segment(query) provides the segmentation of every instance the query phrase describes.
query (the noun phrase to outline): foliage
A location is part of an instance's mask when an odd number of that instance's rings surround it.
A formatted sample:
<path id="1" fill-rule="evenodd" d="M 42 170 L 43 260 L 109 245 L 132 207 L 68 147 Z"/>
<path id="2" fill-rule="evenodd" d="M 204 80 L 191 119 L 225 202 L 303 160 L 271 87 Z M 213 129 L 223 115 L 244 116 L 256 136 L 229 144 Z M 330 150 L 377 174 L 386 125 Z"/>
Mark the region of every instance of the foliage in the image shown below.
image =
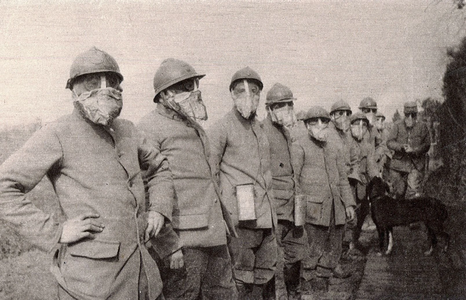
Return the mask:
<path id="1" fill-rule="evenodd" d="M 447 54 L 450 61 L 447 65 L 443 80 L 443 92 L 445 101 L 438 110 L 440 138 L 440 150 L 443 161 L 449 171 L 454 182 L 458 184 L 458 198 L 466 201 L 466 150 L 464 146 L 466 138 L 466 37 L 461 42 L 457 47 L 449 48 Z"/>
<path id="2" fill-rule="evenodd" d="M 402 119 L 401 114 L 400 114 L 398 109 L 397 109 L 394 114 L 392 118 L 392 122 L 394 123 Z"/>

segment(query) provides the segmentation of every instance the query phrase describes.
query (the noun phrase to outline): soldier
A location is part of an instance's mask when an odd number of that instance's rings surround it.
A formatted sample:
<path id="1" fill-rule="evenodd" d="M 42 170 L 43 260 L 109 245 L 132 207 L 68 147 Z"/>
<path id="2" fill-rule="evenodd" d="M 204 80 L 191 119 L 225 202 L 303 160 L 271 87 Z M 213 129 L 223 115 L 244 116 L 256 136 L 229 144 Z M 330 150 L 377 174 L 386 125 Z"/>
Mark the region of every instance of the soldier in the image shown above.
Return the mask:
<path id="1" fill-rule="evenodd" d="M 358 208 L 356 211 L 356 222 L 355 226 L 350 226 L 353 232 L 350 244 L 350 249 L 354 249 L 359 239 L 362 227 L 367 216 L 370 212 L 370 203 L 366 196 L 366 187 L 372 178 L 379 175 L 375 159 L 374 148 L 370 144 L 363 141 L 364 137 L 368 130 L 369 122 L 365 114 L 358 112 L 350 117 L 351 134 L 356 146 L 357 156 L 358 161 L 357 162 L 357 177 L 352 177 L 351 179 L 355 192 L 355 198 Z"/>
<path id="2" fill-rule="evenodd" d="M 395 152 L 390 164 L 390 179 L 395 191 L 395 196 L 399 198 L 405 197 L 407 199 L 419 196 L 421 192 L 421 186 L 423 179 L 425 170 L 427 154 L 430 147 L 430 135 L 426 124 L 417 120 L 417 115 L 418 111 L 416 102 L 408 102 L 404 104 L 404 112 L 405 118 L 395 123 L 388 137 L 387 142 L 387 147 Z"/>
<path id="3" fill-rule="evenodd" d="M 373 98 L 369 97 L 365 97 L 360 103 L 359 107 L 358 107 L 363 114 L 365 114 L 369 122 L 369 125 L 368 130 L 364 138 L 367 141 L 372 144 L 376 147 L 376 142 L 375 140 L 378 135 L 378 133 L 375 127 L 374 126 L 376 122 L 376 114 L 378 110 L 376 101 Z"/>
<path id="4" fill-rule="evenodd" d="M 355 204 L 347 177 L 347 171 L 344 164 L 345 160 L 341 144 L 335 143 L 332 139 L 328 139 L 328 125 L 330 121 L 330 117 L 327 111 L 321 107 L 316 106 L 309 109 L 304 121 L 309 132 L 308 137 L 303 137 L 293 144 L 293 168 L 298 186 L 298 192 L 306 195 L 307 201 L 305 230 L 307 234 L 309 246 L 309 255 L 303 263 L 303 284 L 315 291 L 328 291 L 329 279 L 338 263 L 342 252 L 342 240 L 346 221 L 354 218 L 354 208 Z"/>
<path id="5" fill-rule="evenodd" d="M 209 134 L 212 151 L 211 156 L 212 166 L 217 168 L 221 191 L 236 228 L 238 236 L 231 239 L 230 246 L 233 261 L 234 275 L 239 291 L 239 299 L 249 299 L 256 291 L 262 294 L 265 298 L 270 297 L 271 280 L 275 272 L 277 256 L 277 245 L 274 231 L 276 227 L 276 216 L 273 206 L 272 178 L 270 156 L 270 146 L 265 131 L 256 117 L 256 113 L 263 84 L 259 75 L 249 67 L 245 67 L 234 74 L 231 80 L 230 91 L 234 106 L 231 111 L 211 127 Z"/>
<path id="6" fill-rule="evenodd" d="M 165 259 L 162 275 L 164 280 L 164 295 L 166 299 L 197 299 L 202 296 L 211 299 L 237 299 L 236 286 L 232 276 L 231 261 L 227 246 L 227 230 L 225 223 L 234 229 L 228 214 L 224 210 L 220 193 L 209 162 L 210 145 L 204 130 L 197 122 L 208 118 L 199 87 L 199 80 L 205 76 L 196 72 L 192 66 L 183 61 L 170 58 L 162 62 L 154 77 L 154 84 L 156 109 L 143 117 L 138 126 L 146 135 L 167 158 L 173 175 L 175 200 L 173 204 L 173 227 L 183 246 L 184 261 L 181 261 L 181 250 L 175 249 L 175 253 Z M 179 272 L 179 267 L 185 262 L 185 272 Z"/>
<path id="7" fill-rule="evenodd" d="M 272 184 L 274 195 L 274 203 L 278 220 L 277 231 L 277 240 L 279 247 L 276 277 L 275 279 L 276 299 L 287 299 L 288 293 L 291 297 L 300 296 L 298 291 L 300 272 L 300 264 L 306 252 L 306 242 L 302 225 L 299 216 L 296 219 L 294 214 L 299 213 L 299 207 L 296 207 L 294 175 L 293 169 L 291 163 L 291 155 L 290 151 L 291 143 L 290 129 L 295 125 L 296 121 L 293 109 L 293 103 L 296 99 L 289 88 L 277 82 L 268 92 L 266 98 L 266 102 L 267 118 L 262 122 L 270 145 L 272 180 Z"/>
<path id="8" fill-rule="evenodd" d="M 358 181 L 360 181 L 359 174 L 359 148 L 351 134 L 350 125 L 350 119 L 352 115 L 352 111 L 351 108 L 347 102 L 343 100 L 339 100 L 332 105 L 330 115 L 332 121 L 329 125 L 329 138 L 334 138 L 334 142 L 341 144 L 345 160 L 345 164 L 348 178 L 352 191 L 354 199 L 356 199 L 356 190 Z M 350 246 L 348 254 L 356 255 L 358 256 L 363 254 L 354 247 L 353 238 L 353 233 L 352 229 L 355 225 L 355 220 L 351 220 L 346 228 L 343 243 Z M 338 264 L 333 273 L 336 278 L 345 278 L 350 276 L 351 274 L 343 270 L 341 264 Z"/>
<path id="9" fill-rule="evenodd" d="M 364 137 L 364 141 L 369 142 L 374 148 L 374 158 L 379 166 L 384 166 L 387 160 L 387 155 L 389 155 L 389 151 L 387 147 L 386 142 L 381 133 L 377 128 L 377 116 L 378 110 L 376 101 L 369 97 L 365 97 L 361 102 L 359 108 L 361 112 L 365 114 L 369 122 L 368 128 L 367 132 Z M 382 172 L 382 168 L 380 168 L 380 172 Z"/>
<path id="10" fill-rule="evenodd" d="M 377 148 L 375 154 L 378 170 L 383 176 L 384 180 L 388 178 L 388 167 L 393 154 L 390 150 L 386 145 L 389 133 L 389 131 L 386 127 L 385 119 L 386 119 L 384 114 L 378 111 L 376 115 L 376 121 L 375 126 L 378 132 L 378 136 L 380 137 L 382 146 Z"/>
<path id="11" fill-rule="evenodd" d="M 122 89 L 120 85 L 123 79 L 116 61 L 109 54 L 96 48 L 92 48 L 76 57 L 72 65 L 67 86 L 72 92 L 74 111 L 39 130 L 22 148 L 3 163 L 0 168 L 0 214 L 4 220 L 10 223 L 33 244 L 42 249 L 52 251 L 53 263 L 51 270 L 59 284 L 58 299 L 161 299 L 162 284 L 157 266 L 145 247 L 143 242 L 158 234 L 166 219 L 171 220 L 171 202 L 173 198 L 173 184 L 167 161 L 161 154 L 142 139 L 133 124 L 118 117 L 122 107 Z M 66 221 L 60 224 L 50 215 L 43 212 L 33 205 L 27 194 L 45 175 L 50 179 Z M 145 205 L 145 195 L 141 169 L 148 173 L 149 207 Z"/>
<path id="12" fill-rule="evenodd" d="M 336 141 L 342 143 L 343 148 L 343 152 L 345 156 L 345 164 L 347 171 L 347 176 L 350 178 L 356 176 L 355 178 L 358 179 L 357 175 L 358 164 L 357 166 L 358 156 L 357 151 L 354 144 L 350 129 L 350 118 L 352 114 L 352 111 L 349 105 L 346 101 L 341 100 L 334 103 L 331 108 L 330 115 L 332 123 L 329 124 L 329 127 L 335 129 L 330 131 L 330 137 L 334 137 L 336 132 Z"/>

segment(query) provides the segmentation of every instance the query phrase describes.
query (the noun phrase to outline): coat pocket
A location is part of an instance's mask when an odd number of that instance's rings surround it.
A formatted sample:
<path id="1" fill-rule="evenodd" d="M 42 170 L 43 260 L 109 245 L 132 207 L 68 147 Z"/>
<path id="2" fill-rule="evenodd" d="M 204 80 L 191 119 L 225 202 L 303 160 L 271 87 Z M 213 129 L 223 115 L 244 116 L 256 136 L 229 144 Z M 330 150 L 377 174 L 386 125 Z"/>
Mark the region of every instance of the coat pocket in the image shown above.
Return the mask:
<path id="1" fill-rule="evenodd" d="M 67 248 L 71 256 L 82 257 L 97 259 L 107 259 L 116 258 L 118 255 L 120 246 L 120 242 L 106 241 L 92 240 L 94 241 L 83 242 L 72 245 Z"/>
<path id="2" fill-rule="evenodd" d="M 209 224 L 208 223 L 208 212 L 204 213 L 206 214 L 185 215 L 173 216 L 173 227 L 176 229 L 182 230 L 197 229 L 207 228 Z"/>
<path id="3" fill-rule="evenodd" d="M 306 196 L 307 202 L 314 203 L 323 203 L 325 197 L 324 197 L 321 195 L 308 195 Z"/>
<path id="4" fill-rule="evenodd" d="M 63 278 L 66 283 L 68 290 L 73 294 L 79 296 L 78 298 L 89 299 L 103 299 L 107 297 L 118 273 L 120 271 L 122 263 L 119 262 L 120 242 L 112 241 L 88 240 L 89 241 L 80 242 L 68 246 L 61 265 Z"/>

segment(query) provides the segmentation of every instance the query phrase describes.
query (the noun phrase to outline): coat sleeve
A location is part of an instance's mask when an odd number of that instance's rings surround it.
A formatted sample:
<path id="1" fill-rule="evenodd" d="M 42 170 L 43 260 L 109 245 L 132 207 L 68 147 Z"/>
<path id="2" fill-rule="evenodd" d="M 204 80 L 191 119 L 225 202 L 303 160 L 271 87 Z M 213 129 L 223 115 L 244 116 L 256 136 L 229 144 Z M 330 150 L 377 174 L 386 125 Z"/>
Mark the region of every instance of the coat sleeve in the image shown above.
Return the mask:
<path id="1" fill-rule="evenodd" d="M 399 126 L 398 124 L 394 124 L 393 128 L 391 129 L 387 139 L 387 147 L 391 150 L 393 150 L 397 152 L 401 152 L 403 148 L 403 144 L 396 141 L 398 136 L 398 130 Z"/>
<path id="2" fill-rule="evenodd" d="M 302 194 L 302 190 L 301 185 L 299 180 L 300 178 L 304 162 L 304 150 L 298 141 L 292 143 L 291 148 L 291 161 L 293 169 L 294 175 L 294 180 L 296 184 L 296 194 Z"/>
<path id="3" fill-rule="evenodd" d="M 362 182 L 362 180 L 360 177 L 360 170 L 361 160 L 360 158 L 361 154 L 361 150 L 359 145 L 352 137 L 349 143 L 348 143 L 350 154 L 350 171 L 348 175 L 348 179 L 356 180 L 357 181 Z"/>
<path id="4" fill-rule="evenodd" d="M 145 137 L 143 132 L 139 132 L 140 138 L 140 142 L 138 152 L 140 165 L 146 185 L 147 193 L 148 191 L 149 205 L 148 210 L 158 212 L 165 216 L 168 220 L 172 221 L 172 215 L 175 193 L 172 175 L 169 166 L 167 158 L 161 154 L 159 149 L 157 147 L 156 143 L 150 142 Z"/>
<path id="5" fill-rule="evenodd" d="M 430 138 L 430 134 L 428 130 L 427 125 L 424 123 L 422 123 L 421 130 L 421 142 L 419 146 L 414 149 L 413 150 L 413 154 L 416 156 L 422 155 L 428 152 L 430 148 L 431 143 Z"/>
<path id="6" fill-rule="evenodd" d="M 356 205 L 348 179 L 346 170 L 345 165 L 345 159 L 344 155 L 343 150 L 340 146 L 336 148 L 337 154 L 337 166 L 339 178 L 339 182 L 338 184 L 343 204 L 344 203 L 345 207 L 354 206 Z"/>
<path id="7" fill-rule="evenodd" d="M 209 140 L 210 146 L 210 155 L 209 159 L 213 174 L 219 183 L 219 178 L 220 166 L 222 159 L 227 143 L 227 137 L 228 133 L 224 124 L 220 123 L 216 123 L 207 130 L 207 135 Z"/>
<path id="8" fill-rule="evenodd" d="M 182 245 L 180 240 L 178 236 L 174 230 L 171 223 L 165 223 L 163 227 L 157 236 L 151 238 L 150 241 L 154 250 L 161 259 L 163 259 L 169 256 L 178 250 L 181 249 Z"/>
<path id="9" fill-rule="evenodd" d="M 380 171 L 377 162 L 377 156 L 376 151 L 374 148 L 370 147 L 368 147 L 367 156 L 367 174 L 369 175 L 369 179 L 371 179 L 377 176 L 381 175 L 381 169 Z"/>
<path id="10" fill-rule="evenodd" d="M 54 131 L 47 126 L 34 134 L 25 144 L 25 145 L 7 159 L 0 167 L 0 218 L 7 222 L 17 232 L 31 243 L 39 248 L 43 250 L 50 251 L 56 246 L 61 236 L 62 230 L 62 226 L 52 218 L 52 215 L 45 213 L 33 204 L 27 194 L 30 191 L 40 182 L 45 175 L 50 175 L 59 168 L 60 162 L 62 158 L 62 150 L 60 142 Z"/>

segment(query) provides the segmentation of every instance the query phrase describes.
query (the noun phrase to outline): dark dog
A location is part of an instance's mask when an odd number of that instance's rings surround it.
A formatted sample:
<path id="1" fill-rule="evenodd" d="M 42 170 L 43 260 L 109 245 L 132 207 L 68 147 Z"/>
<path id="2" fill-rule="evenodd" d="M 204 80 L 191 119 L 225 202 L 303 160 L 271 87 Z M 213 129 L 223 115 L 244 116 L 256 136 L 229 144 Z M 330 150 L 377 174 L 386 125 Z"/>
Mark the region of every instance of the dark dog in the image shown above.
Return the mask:
<path id="1" fill-rule="evenodd" d="M 429 197 L 422 197 L 411 199 L 394 199 L 387 195 L 389 187 L 380 177 L 374 177 L 367 187 L 367 194 L 371 203 L 371 211 L 373 220 L 376 225 L 379 237 L 379 243 L 380 249 L 383 253 L 384 245 L 387 245 L 386 255 L 391 253 L 393 245 L 393 239 L 392 234 L 394 226 L 399 226 L 408 225 L 415 222 L 423 222 L 426 226 L 431 243 L 430 249 L 423 254 L 429 255 L 433 252 L 433 248 L 437 243 L 437 236 L 442 236 L 445 240 L 445 246 L 443 251 L 446 251 L 449 243 L 449 235 L 443 230 L 443 224 L 448 216 L 446 206 L 437 199 Z"/>

